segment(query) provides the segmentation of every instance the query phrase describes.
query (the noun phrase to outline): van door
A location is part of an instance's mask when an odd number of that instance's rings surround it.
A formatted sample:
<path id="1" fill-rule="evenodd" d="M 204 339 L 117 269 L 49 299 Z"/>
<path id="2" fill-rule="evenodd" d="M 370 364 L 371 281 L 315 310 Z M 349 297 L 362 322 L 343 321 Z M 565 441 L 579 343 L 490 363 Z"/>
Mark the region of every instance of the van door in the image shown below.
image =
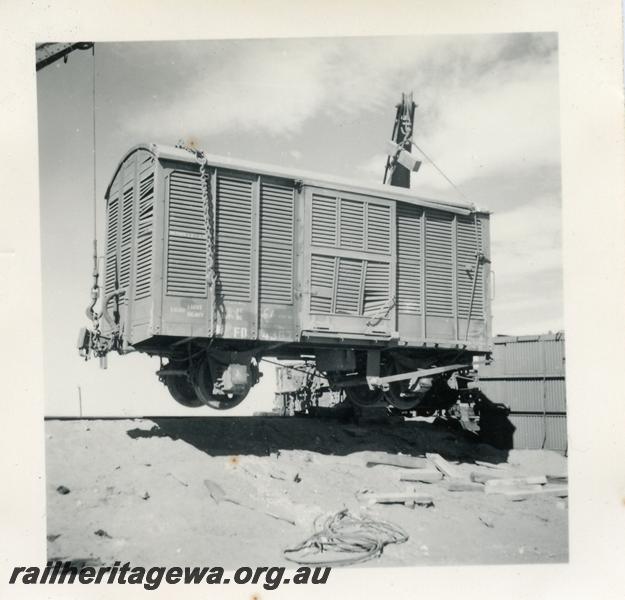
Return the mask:
<path id="1" fill-rule="evenodd" d="M 309 270 L 307 313 L 310 322 L 302 328 L 334 335 L 354 334 L 360 337 L 390 337 L 395 328 L 395 202 L 385 199 L 321 188 L 309 188 L 306 193 L 307 211 L 307 263 Z"/>

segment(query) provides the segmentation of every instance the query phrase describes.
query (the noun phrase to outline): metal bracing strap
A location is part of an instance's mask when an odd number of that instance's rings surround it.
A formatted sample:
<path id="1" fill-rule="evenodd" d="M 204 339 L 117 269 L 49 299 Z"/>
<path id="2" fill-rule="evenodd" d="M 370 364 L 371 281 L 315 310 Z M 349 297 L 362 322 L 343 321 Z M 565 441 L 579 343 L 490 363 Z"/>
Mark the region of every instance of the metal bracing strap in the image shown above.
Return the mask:
<path id="1" fill-rule="evenodd" d="M 468 364 L 455 364 L 446 366 L 436 367 L 425 369 L 420 369 L 415 371 L 382 377 L 367 377 L 367 383 L 373 387 L 378 387 L 386 385 L 390 383 L 408 380 L 411 380 L 411 386 L 421 378 L 469 368 L 472 366 Z"/>
<path id="2" fill-rule="evenodd" d="M 468 340 L 469 333 L 471 320 L 476 288 L 478 277 L 478 271 L 481 258 L 481 254 L 476 252 L 476 257 L 471 295 L 465 336 L 465 341 Z"/>
<path id="3" fill-rule="evenodd" d="M 481 242 L 479 234 L 479 229 L 478 225 L 477 212 L 473 212 L 476 243 L 476 258 L 470 302 L 465 335 L 465 341 L 468 340 L 474 302 L 476 288 L 479 275 L 479 270 L 480 263 L 483 257 L 481 249 Z"/>

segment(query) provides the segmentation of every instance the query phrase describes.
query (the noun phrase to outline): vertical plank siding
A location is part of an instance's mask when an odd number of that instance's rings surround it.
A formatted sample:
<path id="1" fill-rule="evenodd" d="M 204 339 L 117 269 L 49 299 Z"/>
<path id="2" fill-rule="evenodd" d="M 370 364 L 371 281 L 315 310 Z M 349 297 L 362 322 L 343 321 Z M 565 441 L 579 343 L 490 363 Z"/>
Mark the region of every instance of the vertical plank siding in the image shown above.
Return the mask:
<path id="1" fill-rule="evenodd" d="M 107 192 L 104 289 L 107 295 L 120 286 L 129 292 L 122 300 L 128 308 L 121 317 L 132 320 L 122 328 L 132 344 L 154 335 L 211 337 L 215 335 L 243 339 L 297 340 L 305 329 L 403 340 L 408 346 L 469 343 L 485 349 L 491 321 L 485 263 L 475 261 L 480 252 L 488 253 L 488 215 L 463 215 L 462 211 L 431 208 L 380 195 L 342 191 L 340 187 L 303 184 L 276 176 L 208 165 L 209 205 L 202 196 L 202 183 L 197 162 L 175 158 L 160 159 L 145 148 L 127 155 Z M 207 208 L 213 217 L 217 284 L 209 288 Z M 223 322 L 221 330 L 213 321 L 218 311 Z M 462 336 L 470 330 L 467 342 Z"/>

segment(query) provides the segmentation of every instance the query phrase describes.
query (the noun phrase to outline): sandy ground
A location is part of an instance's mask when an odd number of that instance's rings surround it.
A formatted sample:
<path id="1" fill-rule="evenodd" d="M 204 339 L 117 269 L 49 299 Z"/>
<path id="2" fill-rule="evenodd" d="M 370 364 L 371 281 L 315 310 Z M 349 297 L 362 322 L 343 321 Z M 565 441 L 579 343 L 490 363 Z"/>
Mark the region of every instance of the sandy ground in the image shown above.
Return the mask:
<path id="1" fill-rule="evenodd" d="M 468 439 L 466 435 L 429 423 L 414 421 L 391 424 L 343 424 L 336 421 L 300 418 L 232 417 L 225 418 L 46 421 L 48 559 L 86 560 L 91 564 L 111 564 L 116 560 L 137 565 L 274 566 L 294 566 L 283 557 L 283 549 L 296 545 L 312 534 L 315 517 L 347 508 L 356 513 L 362 509 L 355 493 L 364 489 L 382 492 L 415 489 L 433 496 L 434 506 L 410 508 L 400 505 L 377 505 L 363 509 L 370 515 L 396 523 L 410 535 L 405 544 L 387 546 L 383 555 L 365 566 L 562 562 L 568 560 L 567 501 L 552 497 L 535 497 L 519 502 L 481 492 L 450 492 L 443 483 L 407 484 L 399 481 L 401 469 L 389 466 L 366 467 L 366 461 L 387 453 L 423 456 L 425 452 L 438 452 L 466 473 L 489 470 L 474 463 L 475 459 L 498 463 L 512 475 L 566 473 L 566 458 L 550 451 L 500 451 Z M 238 505 L 219 497 L 219 488 Z"/>

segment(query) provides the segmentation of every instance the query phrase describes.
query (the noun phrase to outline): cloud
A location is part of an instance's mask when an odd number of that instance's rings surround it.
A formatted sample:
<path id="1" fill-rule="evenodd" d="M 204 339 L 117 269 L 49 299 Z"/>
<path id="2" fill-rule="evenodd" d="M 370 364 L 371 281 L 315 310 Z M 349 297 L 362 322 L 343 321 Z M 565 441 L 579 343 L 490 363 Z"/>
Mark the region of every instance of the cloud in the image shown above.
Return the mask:
<path id="1" fill-rule="evenodd" d="M 550 123 L 545 131 L 552 132 L 552 106 L 540 105 L 545 87 L 553 84 L 554 55 L 546 37 L 518 34 L 490 36 L 446 36 L 247 40 L 178 44 L 155 50 L 164 54 L 151 57 L 144 46 L 139 48 L 150 74 L 141 79 L 153 92 L 153 106 L 138 108 L 125 126 L 141 138 L 158 123 L 161 136 L 178 138 L 181 132 L 196 138 L 230 131 L 236 134 L 256 133 L 292 137 L 317 115 L 336 122 L 394 105 L 399 91 L 413 89 L 420 107 L 418 113 L 419 138 L 460 178 L 474 169 L 521 150 L 522 155 L 550 152 L 552 145 L 535 141 L 543 123 Z M 165 60 L 176 67 L 175 81 L 158 81 L 158 65 Z M 488 149 L 481 150 L 485 136 L 499 142 Z M 506 129 L 515 133 L 502 144 Z M 423 179 L 425 184 L 430 178 L 426 170 Z"/>
<path id="2" fill-rule="evenodd" d="M 413 178 L 413 187 L 416 192 L 426 195 L 458 199 L 459 195 L 423 154 L 419 148 L 460 188 L 475 177 L 487 177 L 503 170 L 524 169 L 547 165 L 558 165 L 560 160 L 557 58 L 553 53 L 519 55 L 518 47 L 513 61 L 506 60 L 506 46 L 501 47 L 499 61 L 495 57 L 492 44 L 485 48 L 479 44 L 471 58 L 466 56 L 453 63 L 454 50 L 448 50 L 446 59 L 437 58 L 436 65 L 429 65 L 428 77 L 417 75 L 412 81 L 412 88 L 420 91 L 415 96 L 419 103 L 415 119 L 415 143 L 412 152 L 424 161 L 420 170 Z M 359 169 L 364 173 L 379 172 L 380 155 L 362 162 Z M 448 68 L 443 67 L 443 60 L 448 60 Z M 424 78 L 433 85 L 423 85 Z"/>
<path id="3" fill-rule="evenodd" d="M 497 332 L 536 333 L 546 329 L 556 330 L 562 328 L 562 277 L 561 214 L 559 198 L 551 196 L 540 196 L 532 202 L 491 218 L 491 233 L 492 267 L 496 274 L 495 299 L 493 307 Z"/>
<path id="4" fill-rule="evenodd" d="M 524 64 L 513 73 L 494 70 L 470 88 L 454 87 L 441 101 L 438 107 L 440 113 L 438 129 L 423 140 L 422 148 L 458 185 L 479 174 L 485 175 L 513 166 L 523 167 L 559 163 L 559 144 L 557 84 L 550 64 L 533 67 Z M 426 160 L 418 182 L 420 186 L 436 188 L 448 187 L 447 183 Z"/>
<path id="5" fill-rule="evenodd" d="M 219 48 L 221 61 L 212 60 L 209 67 L 188 74 L 187 79 L 179 83 L 179 89 L 173 97 L 166 97 L 156 106 L 128 123 L 128 127 L 135 132 L 153 131 L 154 123 L 158 123 L 161 136 L 177 137 L 182 132 L 189 136 L 198 137 L 230 131 L 234 134 L 261 131 L 273 135 L 292 135 L 318 109 L 323 96 L 323 77 L 329 49 L 315 48 L 309 43 L 300 43 L 295 45 L 260 42 L 245 44 L 231 42 L 228 53 L 224 51 L 225 42 Z M 198 49 L 191 43 L 189 51 L 196 55 Z M 195 64 L 203 62 L 194 56 Z"/>
<path id="6" fill-rule="evenodd" d="M 553 268 L 561 265 L 561 212 L 558 198 L 544 196 L 536 198 L 533 202 L 520 206 L 501 214 L 495 214 L 491 216 L 491 245 L 494 252 L 505 252 L 507 257 L 506 266 L 515 261 L 514 277 L 520 272 L 534 272 L 536 268 Z"/>
<path id="7" fill-rule="evenodd" d="M 380 152 L 371 157 L 364 162 L 360 164 L 357 168 L 362 177 L 363 182 L 375 183 L 379 183 L 382 181 L 382 177 L 387 158 L 387 155 Z M 412 175 L 413 180 L 419 175 Z"/>

